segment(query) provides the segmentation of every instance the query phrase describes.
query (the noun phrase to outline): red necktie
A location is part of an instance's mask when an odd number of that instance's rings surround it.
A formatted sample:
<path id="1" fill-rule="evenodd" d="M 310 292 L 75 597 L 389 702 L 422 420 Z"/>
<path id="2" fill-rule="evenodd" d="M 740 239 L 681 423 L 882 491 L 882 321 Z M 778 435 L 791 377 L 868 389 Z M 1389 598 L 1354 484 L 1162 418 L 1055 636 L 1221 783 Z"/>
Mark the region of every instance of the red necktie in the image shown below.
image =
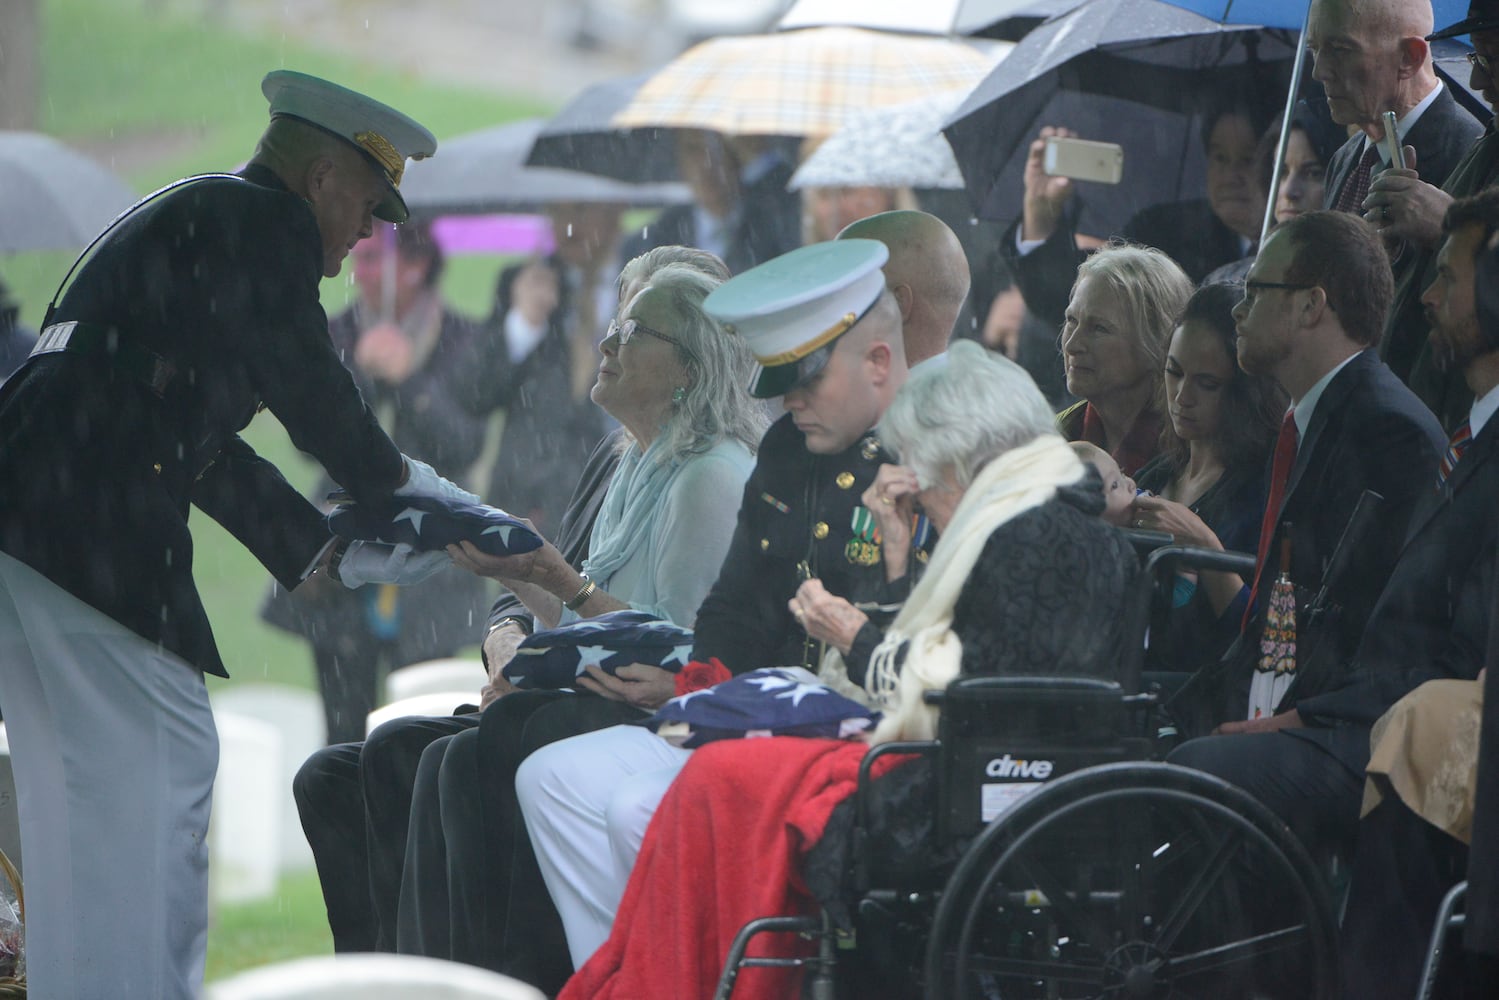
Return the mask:
<path id="1" fill-rule="evenodd" d="M 1471 430 L 1469 421 L 1465 420 L 1452 435 L 1448 448 L 1441 458 L 1437 483 L 1438 489 L 1443 487 L 1466 450 L 1471 443 Z"/>
<path id="2" fill-rule="evenodd" d="M 1379 152 L 1376 145 L 1369 143 L 1368 147 L 1341 190 L 1334 210 L 1362 215 L 1363 210 L 1362 204 L 1368 193 L 1373 166 L 1379 161 Z"/>
<path id="3" fill-rule="evenodd" d="M 1256 572 L 1241 624 L 1241 631 L 1248 623 L 1253 613 L 1258 589 L 1265 572 L 1267 559 L 1291 470 L 1295 461 L 1298 444 L 1298 430 L 1294 418 L 1294 410 L 1288 410 L 1284 417 L 1274 452 L 1269 493 L 1262 523 L 1257 555 Z"/>

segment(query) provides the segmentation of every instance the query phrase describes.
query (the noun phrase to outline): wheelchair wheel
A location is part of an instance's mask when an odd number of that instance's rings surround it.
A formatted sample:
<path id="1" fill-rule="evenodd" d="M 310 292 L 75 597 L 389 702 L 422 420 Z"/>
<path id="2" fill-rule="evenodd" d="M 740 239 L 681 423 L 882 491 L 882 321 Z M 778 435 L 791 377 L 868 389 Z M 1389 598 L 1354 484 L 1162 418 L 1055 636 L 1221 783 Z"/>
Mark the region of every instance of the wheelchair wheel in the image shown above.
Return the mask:
<path id="1" fill-rule="evenodd" d="M 1193 998 L 1332 997 L 1336 986 L 1335 921 L 1322 876 L 1286 826 L 1243 791 L 1211 776 L 1165 763 L 1121 763 L 1088 768 L 1054 780 L 1015 804 L 988 827 L 960 861 L 938 904 L 926 953 L 924 980 L 928 998 Z"/>

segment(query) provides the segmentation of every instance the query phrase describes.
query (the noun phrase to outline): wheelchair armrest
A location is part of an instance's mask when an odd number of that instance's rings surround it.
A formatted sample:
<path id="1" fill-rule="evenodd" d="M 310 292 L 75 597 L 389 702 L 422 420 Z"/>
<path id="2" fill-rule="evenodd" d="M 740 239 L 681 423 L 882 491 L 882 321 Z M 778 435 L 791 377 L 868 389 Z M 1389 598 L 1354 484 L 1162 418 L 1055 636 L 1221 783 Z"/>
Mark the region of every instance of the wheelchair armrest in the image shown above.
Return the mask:
<path id="1" fill-rule="evenodd" d="M 1216 550 L 1193 546 L 1179 546 L 1173 545 L 1152 551 L 1144 564 L 1145 574 L 1149 576 L 1163 569 L 1229 572 L 1244 575 L 1252 575 L 1256 567 L 1256 557 L 1252 554 L 1223 550 Z"/>
<path id="2" fill-rule="evenodd" d="M 940 706 L 947 700 L 975 696 L 979 700 L 1001 700 L 1008 696 L 1039 691 L 1061 694 L 1092 694 L 1105 695 L 1119 692 L 1118 682 L 1098 677 L 1063 675 L 968 675 L 954 679 L 945 690 L 924 690 L 923 699 L 926 704 Z"/>

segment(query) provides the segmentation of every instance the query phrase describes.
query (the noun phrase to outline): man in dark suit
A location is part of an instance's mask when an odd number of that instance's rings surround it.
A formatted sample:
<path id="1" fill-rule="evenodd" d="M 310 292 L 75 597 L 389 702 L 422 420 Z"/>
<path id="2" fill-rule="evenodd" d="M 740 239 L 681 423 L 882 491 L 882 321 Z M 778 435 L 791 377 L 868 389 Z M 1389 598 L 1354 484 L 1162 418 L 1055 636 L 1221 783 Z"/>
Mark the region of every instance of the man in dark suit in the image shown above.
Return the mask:
<path id="1" fill-rule="evenodd" d="M 1346 845 L 1356 828 L 1363 764 L 1368 759 L 1367 731 L 1333 723 L 1341 709 L 1314 709 L 1321 693 L 1335 701 L 1343 681 L 1340 667 L 1352 655 L 1393 566 L 1415 503 L 1432 489 L 1444 437 L 1434 418 L 1371 351 L 1390 299 L 1392 282 L 1387 255 L 1377 235 L 1363 221 L 1345 213 L 1312 212 L 1286 223 L 1267 240 L 1246 278 L 1244 299 L 1236 309 L 1239 365 L 1250 374 L 1273 374 L 1294 401 L 1278 447 L 1255 582 L 1260 607 L 1251 608 L 1221 691 L 1220 726 L 1215 734 L 1186 742 L 1168 760 L 1216 774 L 1250 791 L 1288 823 L 1314 853 Z M 1285 570 L 1299 593 L 1316 593 L 1361 492 L 1371 489 L 1384 497 L 1368 533 L 1351 551 L 1346 570 L 1328 583 L 1337 610 L 1312 631 L 1298 629 L 1296 677 L 1287 690 L 1276 687 L 1274 674 L 1255 678 L 1272 582 Z M 1281 564 L 1282 541 L 1289 537 L 1290 566 Z M 1297 620 L 1304 623 L 1306 603 L 1298 600 Z"/>
<path id="2" fill-rule="evenodd" d="M 408 213 L 397 188 L 407 156 L 432 155 L 436 142 L 426 129 L 393 109 L 323 80 L 278 70 L 262 82 L 272 117 L 249 164 L 237 174 L 195 178 L 132 211 L 85 262 L 53 311 L 29 361 L 0 388 L 0 702 L 5 705 L 18 793 L 27 884 L 27 971 L 33 996 L 189 999 L 199 994 L 207 927 L 207 822 L 219 748 L 202 674 L 226 672 L 191 572 L 190 503 L 227 527 L 290 589 L 323 564 L 350 585 L 383 558 L 408 556 L 361 543 L 335 547 L 323 515 L 237 436 L 263 404 L 354 498 L 458 494 L 423 463 L 406 459 L 380 428 L 330 344 L 318 280 L 336 275 L 352 245 L 372 230 L 372 216 L 403 222 Z"/>
<path id="3" fill-rule="evenodd" d="M 1475 307 L 1475 275 L 1480 252 L 1499 227 L 1499 190 L 1479 196 L 1454 202 L 1443 219 L 1446 236 L 1437 255 L 1437 277 L 1423 294 L 1432 331 L 1432 343 L 1442 368 L 1461 372 L 1476 399 L 1442 466 L 1449 474 L 1420 500 L 1398 563 L 1370 621 L 1347 687 L 1301 704 L 1299 711 L 1344 720 L 1361 732 L 1396 701 L 1428 680 L 1475 680 L 1483 666 L 1495 596 L 1494 580 L 1499 549 L 1499 520 L 1492 515 L 1499 500 L 1499 420 L 1492 419 L 1499 400 L 1499 331 L 1481 329 Z M 1361 823 L 1342 941 L 1345 996 L 1414 995 L 1432 923 L 1443 894 L 1463 873 L 1467 847 L 1415 813 L 1395 795 L 1388 795 Z M 1476 951 L 1499 952 L 1491 940 Z"/>
<path id="4" fill-rule="evenodd" d="M 1451 430 L 1465 418 L 1472 398 L 1460 370 L 1439 370 L 1427 341 L 1427 324 L 1420 296 L 1436 277 L 1435 254 L 1442 240 L 1442 218 L 1452 200 L 1476 194 L 1499 183 L 1499 138 L 1493 120 L 1443 182 L 1417 153 L 1411 169 L 1385 171 L 1371 182 L 1365 217 L 1379 226 L 1383 235 L 1403 241 L 1408 249 L 1396 268 L 1396 297 L 1380 343 L 1380 355 Z M 1499 56 L 1499 0 L 1473 0 L 1467 18 L 1427 37 L 1431 41 L 1469 33 L 1474 47 L 1470 83 L 1493 106 L 1499 99 L 1499 81 L 1491 60 Z"/>
<path id="5" fill-rule="evenodd" d="M 707 250 L 721 257 L 735 275 L 800 245 L 800 199 L 786 189 L 794 167 L 772 144 L 754 137 L 727 138 L 713 131 L 683 130 L 676 135 L 677 158 L 682 178 L 692 191 L 693 204 L 670 207 L 624 245 L 623 259 L 628 260 L 656 246 L 681 245 Z"/>
<path id="6" fill-rule="evenodd" d="M 1337 151 L 1328 167 L 1323 207 L 1363 214 L 1372 175 L 1391 166 L 1384 144 L 1383 112 L 1395 112 L 1399 142 L 1414 149 L 1415 165 L 1425 179 L 1440 186 L 1482 131 L 1481 123 L 1459 105 L 1436 76 L 1425 37 L 1432 32 L 1432 10 L 1429 0 L 1378 0 L 1355 8 L 1345 0 L 1313 0 L 1306 39 L 1314 58 L 1313 78 L 1323 85 L 1333 122 L 1360 129 Z"/>
<path id="7" fill-rule="evenodd" d="M 1259 137 L 1268 124 L 1268 115 L 1248 104 L 1224 103 L 1204 118 L 1202 137 L 1207 158 L 1206 197 L 1150 206 L 1133 215 L 1120 234 L 1126 240 L 1160 249 L 1177 262 L 1193 282 L 1199 282 L 1212 270 L 1246 256 L 1258 238 L 1264 210 L 1264 195 L 1254 171 Z M 1082 252 L 1077 246 L 1071 180 L 1044 174 L 1043 159 L 1046 137 L 1072 135 L 1067 129 L 1047 127 L 1032 144 L 1025 170 L 1025 194 L 1021 215 L 1000 241 L 1000 249 L 1031 312 L 1059 331 Z"/>

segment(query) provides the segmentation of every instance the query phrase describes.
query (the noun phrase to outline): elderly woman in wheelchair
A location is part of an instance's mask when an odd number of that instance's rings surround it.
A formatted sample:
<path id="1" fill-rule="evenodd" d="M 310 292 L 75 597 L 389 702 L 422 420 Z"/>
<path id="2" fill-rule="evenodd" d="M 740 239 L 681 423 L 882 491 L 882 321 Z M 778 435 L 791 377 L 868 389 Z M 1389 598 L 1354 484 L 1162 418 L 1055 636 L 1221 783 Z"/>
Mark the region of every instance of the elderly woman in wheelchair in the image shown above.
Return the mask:
<path id="1" fill-rule="evenodd" d="M 1138 562 L 1127 537 L 1098 518 L 1104 502 L 1096 479 L 1058 436 L 1043 397 L 1018 366 L 961 342 L 943 366 L 914 374 L 880 422 L 880 435 L 903 463 L 880 481 L 891 486 L 891 507 L 915 500 L 941 532 L 929 566 L 865 668 L 847 669 L 835 646 L 823 663 L 824 678 L 844 672 L 884 713 L 869 742 L 782 738 L 725 740 L 696 750 L 660 801 L 606 940 L 580 967 L 562 997 L 795 996 L 804 970 L 812 996 L 834 996 L 835 938 L 856 943 L 856 960 L 839 963 L 836 975 L 857 996 L 1250 996 L 1296 977 L 1296 996 L 1322 995 L 1332 926 L 1305 855 L 1256 803 L 1219 781 L 1166 765 L 1135 762 L 1150 755 L 1141 698 L 1131 696 L 1144 626 Z M 1268 927 L 1246 923 L 1241 897 L 1254 891 L 1286 917 Z M 1243 884 L 1268 853 L 1288 876 L 1273 886 Z"/>

